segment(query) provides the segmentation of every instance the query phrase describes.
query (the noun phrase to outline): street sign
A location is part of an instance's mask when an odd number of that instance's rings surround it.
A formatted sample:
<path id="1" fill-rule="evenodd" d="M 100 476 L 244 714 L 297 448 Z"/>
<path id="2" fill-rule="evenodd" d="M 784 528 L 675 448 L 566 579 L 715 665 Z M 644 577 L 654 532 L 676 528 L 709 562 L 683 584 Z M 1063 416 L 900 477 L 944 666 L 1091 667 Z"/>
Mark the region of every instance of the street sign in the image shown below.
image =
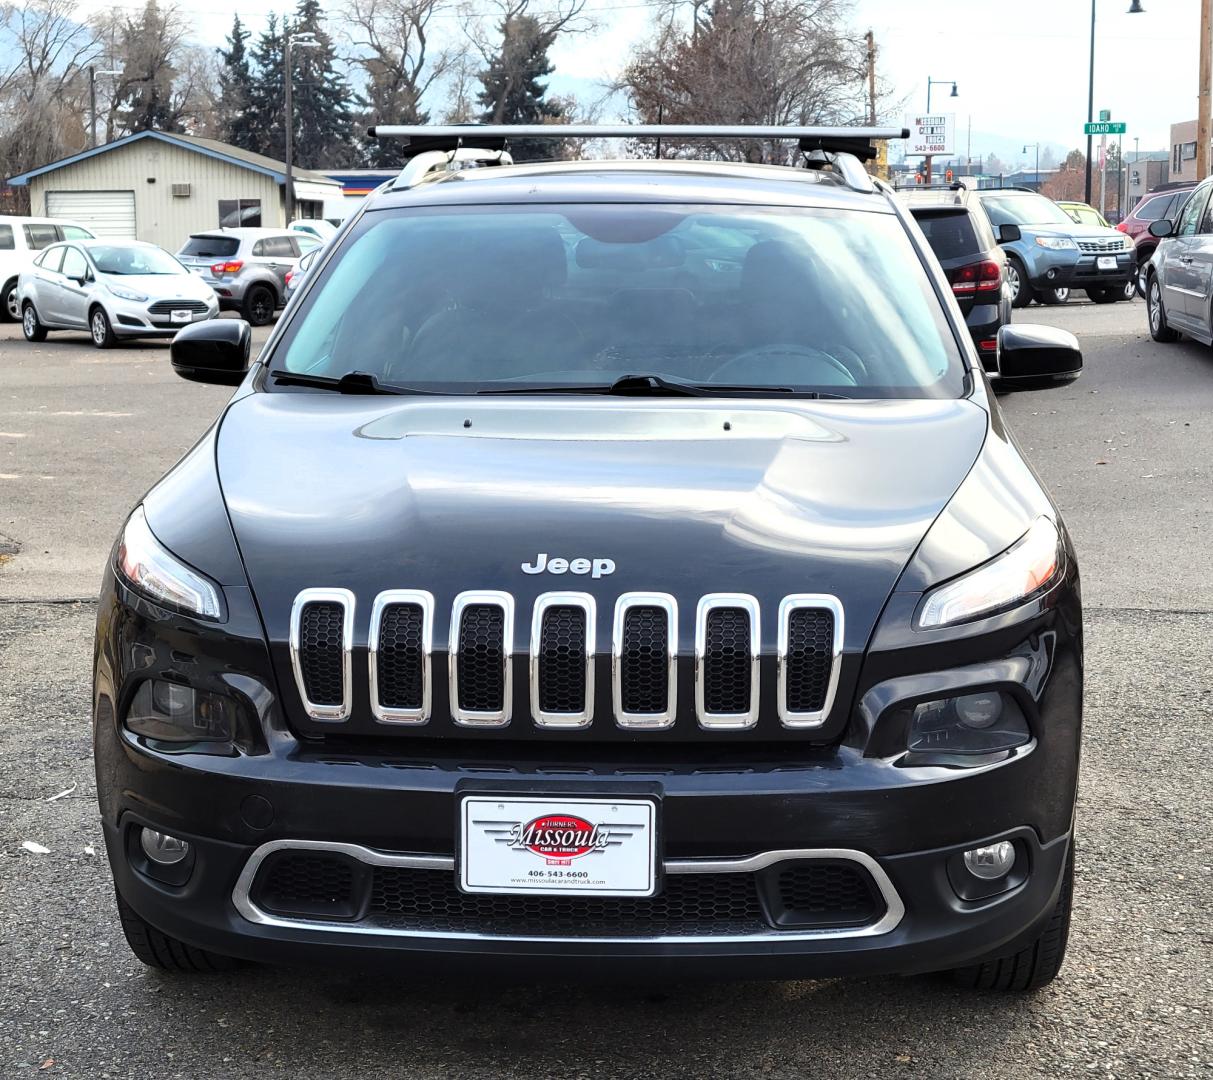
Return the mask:
<path id="1" fill-rule="evenodd" d="M 1121 135 L 1125 134 L 1126 128 L 1125 122 L 1090 122 L 1084 124 L 1084 134 L 1089 135 Z"/>
<path id="2" fill-rule="evenodd" d="M 910 138 L 905 152 L 907 156 L 952 155 L 954 151 L 955 114 L 916 115 L 912 114 L 906 117 L 906 126 L 910 131 Z"/>

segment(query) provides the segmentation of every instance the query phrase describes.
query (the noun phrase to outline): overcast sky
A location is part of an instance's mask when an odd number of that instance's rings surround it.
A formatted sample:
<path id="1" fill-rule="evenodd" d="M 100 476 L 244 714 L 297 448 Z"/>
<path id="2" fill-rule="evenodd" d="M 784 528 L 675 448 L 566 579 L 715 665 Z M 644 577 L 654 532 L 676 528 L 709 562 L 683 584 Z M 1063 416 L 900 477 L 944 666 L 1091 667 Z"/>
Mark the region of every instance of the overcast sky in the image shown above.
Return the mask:
<path id="1" fill-rule="evenodd" d="M 956 113 L 960 153 L 971 117 L 974 156 L 989 152 L 977 133 L 995 133 L 1015 141 L 1080 146 L 1086 117 L 1090 0 L 853 0 L 852 26 L 859 34 L 871 28 L 877 37 L 879 73 L 912 110 L 925 109 L 927 78 L 957 80 L 959 96 L 950 100 L 947 87 L 932 90 L 933 112 L 943 104 Z M 1095 109 L 1110 108 L 1113 119 L 1127 122 L 1126 152 L 1137 135 L 1142 151 L 1169 148 L 1169 124 L 1196 117 L 1199 0 L 1142 0 L 1145 14 L 1127 15 L 1130 0 L 1097 0 Z M 630 46 L 648 36 L 653 8 L 646 0 L 588 0 L 587 8 L 599 22 L 597 33 L 568 37 L 553 50 L 560 89 L 575 89 L 582 97 L 592 97 L 596 81 L 608 81 L 624 63 Z M 199 43 L 218 44 L 237 10 L 254 32 L 259 31 L 269 10 L 290 11 L 294 4 L 273 0 L 263 6 L 255 0 L 178 0 L 178 5 L 192 20 Z M 123 0 L 122 8 L 140 8 L 142 0 Z M 338 0 L 329 0 L 325 7 L 336 12 Z M 456 19 L 445 22 L 456 33 Z"/>

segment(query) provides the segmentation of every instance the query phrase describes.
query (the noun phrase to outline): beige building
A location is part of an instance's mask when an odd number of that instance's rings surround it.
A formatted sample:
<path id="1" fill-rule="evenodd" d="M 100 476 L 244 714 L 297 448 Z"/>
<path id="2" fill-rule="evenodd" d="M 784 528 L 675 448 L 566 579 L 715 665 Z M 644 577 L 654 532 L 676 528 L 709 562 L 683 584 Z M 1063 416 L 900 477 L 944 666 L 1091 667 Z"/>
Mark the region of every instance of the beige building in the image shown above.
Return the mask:
<path id="1" fill-rule="evenodd" d="M 1198 179 L 1196 172 L 1197 120 L 1172 124 L 1170 128 L 1171 155 L 1169 178 L 1170 182 L 1194 182 Z"/>
<path id="2" fill-rule="evenodd" d="M 30 186 L 30 214 L 78 221 L 100 236 L 145 240 L 175 252 L 190 233 L 222 226 L 283 227 L 286 223 L 284 205 L 285 164 L 218 141 L 181 134 L 143 131 L 11 178 L 9 184 Z M 341 204 L 342 185 L 315 171 L 294 169 L 295 217 L 325 217 L 327 204 Z"/>

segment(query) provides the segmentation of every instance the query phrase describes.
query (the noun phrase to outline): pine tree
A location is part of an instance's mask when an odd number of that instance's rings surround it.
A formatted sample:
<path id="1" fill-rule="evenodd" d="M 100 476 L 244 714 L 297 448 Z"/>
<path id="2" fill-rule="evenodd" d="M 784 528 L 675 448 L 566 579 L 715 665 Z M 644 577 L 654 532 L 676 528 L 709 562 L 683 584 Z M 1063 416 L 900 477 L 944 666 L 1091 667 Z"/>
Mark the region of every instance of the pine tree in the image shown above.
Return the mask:
<path id="1" fill-rule="evenodd" d="M 295 156 L 300 166 L 314 168 L 332 168 L 351 164 L 357 156 L 353 143 L 353 107 L 357 101 L 345 77 L 338 69 L 338 61 L 332 40 L 324 29 L 320 0 L 299 0 L 294 19 L 289 28 L 290 34 L 311 33 L 318 44 L 310 47 L 292 48 Z"/>
<path id="2" fill-rule="evenodd" d="M 284 119 L 283 43 L 288 24 L 279 25 L 276 15 L 270 12 L 265 28 L 259 36 L 252 52 L 252 73 L 247 90 L 248 144 L 247 149 L 280 160 L 285 156 Z"/>
<path id="3" fill-rule="evenodd" d="M 167 17 L 161 13 L 156 0 L 147 0 L 144 10 L 134 18 L 126 20 L 121 31 L 121 57 L 122 73 L 116 86 L 115 103 L 118 122 L 127 133 L 144 130 L 181 131 L 182 127 L 173 99 L 172 89 L 177 72 L 172 61 L 180 43 L 179 31 L 169 26 Z"/>
<path id="4" fill-rule="evenodd" d="M 216 50 L 222 63 L 219 74 L 219 94 L 216 119 L 222 140 L 245 149 L 254 150 L 255 124 L 249 110 L 249 93 L 253 80 L 249 57 L 246 45 L 251 35 L 244 27 L 238 15 L 234 16 L 232 28 L 227 40 L 227 47 Z"/>
<path id="5" fill-rule="evenodd" d="M 500 25 L 502 39 L 499 52 L 479 76 L 483 89 L 477 97 L 484 110 L 480 117 L 483 122 L 498 124 L 534 124 L 560 120 L 563 114 L 562 106 L 547 99 L 545 79 L 554 69 L 546 54 L 555 37 L 555 32 L 542 26 L 535 17 L 523 14 L 507 16 Z M 516 162 L 554 157 L 555 145 L 551 140 L 512 140 L 508 149 Z"/>

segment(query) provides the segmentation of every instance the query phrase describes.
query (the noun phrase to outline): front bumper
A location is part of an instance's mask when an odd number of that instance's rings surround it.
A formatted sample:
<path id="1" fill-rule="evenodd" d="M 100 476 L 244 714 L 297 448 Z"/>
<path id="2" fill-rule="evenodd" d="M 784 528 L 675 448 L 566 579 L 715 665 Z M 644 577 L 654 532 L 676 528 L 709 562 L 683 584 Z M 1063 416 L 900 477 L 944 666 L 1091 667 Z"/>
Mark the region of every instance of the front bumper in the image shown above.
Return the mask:
<path id="1" fill-rule="evenodd" d="M 1032 283 L 1035 288 L 1092 288 L 1122 286 L 1136 276 L 1136 256 L 1132 250 L 1109 255 L 1082 254 L 1075 260 L 1064 263 L 1058 261 L 1042 267 L 1038 275 L 1033 277 Z M 1099 258 L 1115 260 L 1115 268 L 1100 269 Z"/>
<path id="2" fill-rule="evenodd" d="M 169 314 L 153 312 L 149 309 L 155 301 L 134 302 L 112 297 L 105 304 L 112 329 L 117 337 L 173 337 L 183 326 L 212 319 L 218 315 L 220 308 L 217 297 L 210 300 L 204 312 L 192 313 L 188 321 L 174 322 Z"/>

